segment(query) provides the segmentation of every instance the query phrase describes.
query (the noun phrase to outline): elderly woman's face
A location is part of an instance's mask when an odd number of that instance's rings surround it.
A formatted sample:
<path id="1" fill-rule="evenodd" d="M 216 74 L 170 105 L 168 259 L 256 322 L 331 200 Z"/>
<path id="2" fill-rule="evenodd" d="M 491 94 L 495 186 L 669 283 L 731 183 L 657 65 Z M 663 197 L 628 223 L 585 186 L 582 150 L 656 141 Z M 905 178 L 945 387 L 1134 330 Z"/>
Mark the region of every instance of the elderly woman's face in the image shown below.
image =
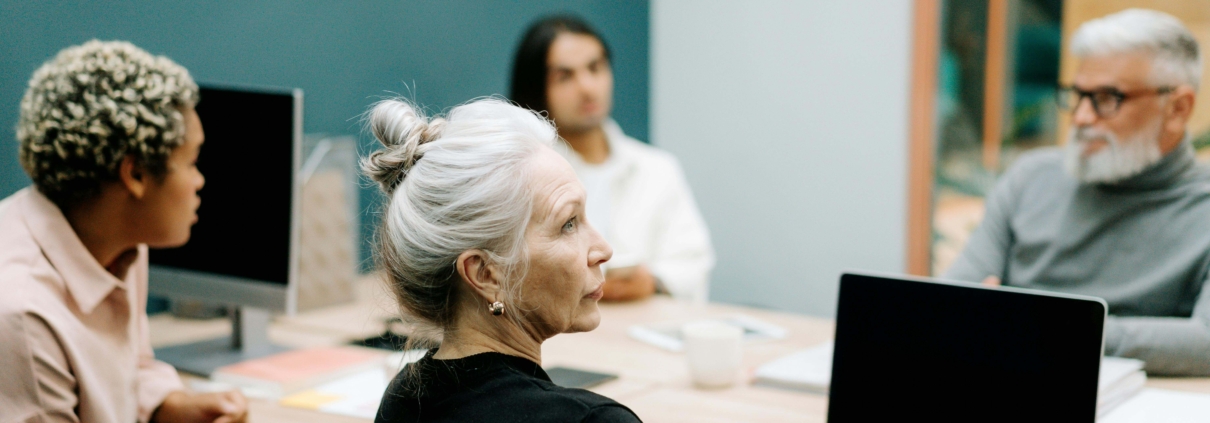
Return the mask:
<path id="1" fill-rule="evenodd" d="M 529 270 L 522 284 L 521 309 L 529 312 L 524 319 L 546 339 L 559 333 L 588 331 L 596 328 L 600 321 L 598 302 L 602 295 L 603 274 L 600 266 L 612 256 L 612 249 L 603 238 L 585 219 L 585 190 L 568 162 L 548 147 L 543 147 L 531 164 L 531 182 L 535 191 L 534 209 L 526 235 L 529 258 Z"/>

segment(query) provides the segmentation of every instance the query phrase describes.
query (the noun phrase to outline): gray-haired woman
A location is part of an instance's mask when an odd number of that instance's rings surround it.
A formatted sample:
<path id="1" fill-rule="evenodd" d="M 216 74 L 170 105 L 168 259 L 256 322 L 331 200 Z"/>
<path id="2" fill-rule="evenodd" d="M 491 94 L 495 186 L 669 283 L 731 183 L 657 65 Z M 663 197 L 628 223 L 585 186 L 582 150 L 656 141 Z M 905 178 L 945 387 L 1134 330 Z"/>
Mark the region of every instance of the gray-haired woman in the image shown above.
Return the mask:
<path id="1" fill-rule="evenodd" d="M 639 420 L 629 409 L 609 399 L 586 391 L 555 386 L 541 368 L 541 342 L 558 334 L 593 330 L 601 321 L 597 304 L 602 294 L 603 275 L 600 266 L 612 256 L 611 248 L 584 218 L 585 192 L 569 164 L 551 148 L 558 138 L 551 124 L 532 112 L 496 99 L 484 99 L 453 108 L 446 118 L 429 119 L 405 101 L 389 100 L 376 104 L 368 115 L 370 129 L 386 148 L 363 159 L 363 169 L 389 196 L 375 256 L 407 320 L 441 345 L 404 369 L 387 390 L 378 413 L 377 422 L 550 421 L 634 422 Z"/>

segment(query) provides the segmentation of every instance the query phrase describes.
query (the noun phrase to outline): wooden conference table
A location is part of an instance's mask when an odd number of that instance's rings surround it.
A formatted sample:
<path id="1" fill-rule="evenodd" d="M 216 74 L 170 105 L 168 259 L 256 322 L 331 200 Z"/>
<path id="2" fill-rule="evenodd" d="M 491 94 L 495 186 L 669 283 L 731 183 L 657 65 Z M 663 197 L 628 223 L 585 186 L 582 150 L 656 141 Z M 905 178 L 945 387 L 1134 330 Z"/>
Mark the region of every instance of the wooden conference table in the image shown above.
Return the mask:
<path id="1" fill-rule="evenodd" d="M 794 314 L 721 304 L 694 306 L 659 296 L 634 303 L 601 305 L 602 323 L 593 332 L 555 336 L 543 345 L 543 367 L 564 366 L 616 374 L 620 377 L 591 389 L 629 407 L 646 422 L 825 422 L 827 396 L 754 386 L 744 382 L 722 390 L 701 390 L 692 385 L 683 355 L 663 350 L 630 338 L 626 331 L 632 324 L 685 320 L 742 313 L 782 326 L 790 332 L 787 339 L 747 345 L 744 350 L 744 367 L 749 374 L 757 366 L 796 351 L 831 339 L 834 331 L 831 320 Z M 357 302 L 277 319 L 270 329 L 270 339 L 282 345 L 297 347 L 332 345 L 381 333 L 384 329 L 384 320 L 394 314 L 395 307 L 384 289 L 370 277 L 359 282 Z M 167 315 L 151 317 L 151 339 L 154 347 L 184 343 L 218 336 L 231 330 L 225 320 L 201 321 L 180 320 Z M 250 403 L 250 420 L 259 423 L 290 422 L 366 422 L 361 419 L 281 406 L 272 401 L 252 399 Z M 1167 389 L 1210 393 L 1210 378 L 1149 378 L 1148 386 Z"/>

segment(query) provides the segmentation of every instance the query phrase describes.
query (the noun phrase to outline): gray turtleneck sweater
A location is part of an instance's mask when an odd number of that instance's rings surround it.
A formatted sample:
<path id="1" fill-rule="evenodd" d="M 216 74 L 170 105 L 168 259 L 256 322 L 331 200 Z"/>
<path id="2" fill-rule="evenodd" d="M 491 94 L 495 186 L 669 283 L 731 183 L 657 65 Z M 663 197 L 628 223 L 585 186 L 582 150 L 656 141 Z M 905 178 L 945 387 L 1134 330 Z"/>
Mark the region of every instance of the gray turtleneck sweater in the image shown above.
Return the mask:
<path id="1" fill-rule="evenodd" d="M 1146 360 L 1146 372 L 1159 375 L 1210 375 L 1210 294 L 1204 293 L 1210 268 L 1210 168 L 1196 164 L 1193 150 L 1187 138 L 1178 148 L 1136 176 L 1111 184 L 1082 184 L 1063 170 L 1063 151 L 1052 147 L 1023 155 L 1001 179 L 986 201 L 986 216 L 944 278 L 976 282 L 988 276 L 999 276 L 1005 285 L 1101 297 L 1108 303 L 1110 316 L 1105 327 L 1106 354 Z"/>

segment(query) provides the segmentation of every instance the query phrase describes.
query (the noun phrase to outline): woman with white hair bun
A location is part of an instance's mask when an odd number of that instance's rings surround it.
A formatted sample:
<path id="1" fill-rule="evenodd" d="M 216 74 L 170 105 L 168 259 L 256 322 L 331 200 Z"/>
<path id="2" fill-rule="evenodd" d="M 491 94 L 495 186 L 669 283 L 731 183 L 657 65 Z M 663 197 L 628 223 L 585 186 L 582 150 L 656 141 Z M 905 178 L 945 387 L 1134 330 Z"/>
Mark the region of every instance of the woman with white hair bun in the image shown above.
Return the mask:
<path id="1" fill-rule="evenodd" d="M 460 422 L 465 421 L 522 422 L 639 422 L 632 411 L 612 400 L 584 390 L 563 388 L 553 384 L 541 367 L 541 342 L 558 334 L 594 330 L 600 322 L 598 306 L 604 280 L 601 267 L 612 255 L 612 249 L 584 217 L 585 192 L 569 163 L 552 149 L 558 137 L 551 124 L 531 111 L 497 99 L 481 99 L 452 109 L 446 118 L 430 119 L 406 101 L 386 100 L 375 104 L 367 116 L 369 128 L 385 148 L 362 159 L 362 169 L 389 196 L 374 255 L 405 319 L 416 329 L 408 345 L 437 345 L 419 361 L 409 365 L 391 382 L 379 410 L 377 422 Z"/>

